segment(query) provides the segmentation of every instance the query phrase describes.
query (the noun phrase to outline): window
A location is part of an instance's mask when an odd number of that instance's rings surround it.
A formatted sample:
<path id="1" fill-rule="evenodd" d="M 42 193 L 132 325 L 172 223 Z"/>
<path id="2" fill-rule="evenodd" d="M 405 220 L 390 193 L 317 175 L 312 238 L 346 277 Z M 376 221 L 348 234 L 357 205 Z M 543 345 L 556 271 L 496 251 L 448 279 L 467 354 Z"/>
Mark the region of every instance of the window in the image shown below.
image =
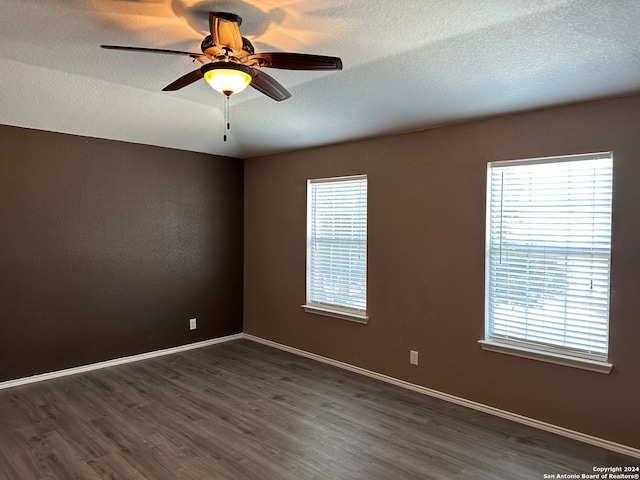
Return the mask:
<path id="1" fill-rule="evenodd" d="M 603 153 L 516 161 L 493 162 L 488 164 L 485 307 L 485 340 L 480 342 L 485 349 L 609 373 L 612 365 L 607 363 L 608 345 L 613 157 L 611 153 Z"/>
<path id="2" fill-rule="evenodd" d="M 366 322 L 367 298 L 367 176 L 357 176 L 309 180 L 307 186 L 307 248 L 306 299 L 305 310 L 312 313 L 319 313 L 362 322 Z"/>

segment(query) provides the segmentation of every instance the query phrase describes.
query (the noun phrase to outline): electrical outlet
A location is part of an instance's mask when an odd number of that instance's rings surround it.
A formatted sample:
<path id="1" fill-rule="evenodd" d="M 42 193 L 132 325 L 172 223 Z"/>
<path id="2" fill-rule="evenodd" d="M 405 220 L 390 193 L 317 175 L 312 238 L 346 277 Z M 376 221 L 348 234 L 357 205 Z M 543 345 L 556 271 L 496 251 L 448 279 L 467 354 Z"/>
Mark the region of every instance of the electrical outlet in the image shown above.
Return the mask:
<path id="1" fill-rule="evenodd" d="M 410 364 L 414 365 L 418 365 L 418 351 L 410 350 Z"/>
<path id="2" fill-rule="evenodd" d="M 197 328 L 196 319 L 197 318 L 191 318 L 189 321 L 189 326 L 190 330 L 195 330 Z"/>

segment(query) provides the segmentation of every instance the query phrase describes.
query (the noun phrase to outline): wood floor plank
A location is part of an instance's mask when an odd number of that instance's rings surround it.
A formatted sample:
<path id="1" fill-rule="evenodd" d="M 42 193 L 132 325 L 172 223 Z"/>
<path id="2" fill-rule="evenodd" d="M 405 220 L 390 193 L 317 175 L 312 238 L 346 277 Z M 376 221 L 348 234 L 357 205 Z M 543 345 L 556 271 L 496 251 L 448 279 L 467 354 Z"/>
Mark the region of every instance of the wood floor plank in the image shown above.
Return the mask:
<path id="1" fill-rule="evenodd" d="M 96 480 L 99 478 L 91 468 L 80 458 L 75 450 L 60 436 L 58 432 L 54 431 L 31 439 L 30 444 L 36 452 L 40 463 L 49 473 L 49 475 L 60 479 L 71 480 Z"/>
<path id="2" fill-rule="evenodd" d="M 12 429 L 2 428 L 0 431 L 0 480 L 12 480 L 22 478 L 23 472 L 30 472 L 30 476 L 34 478 L 42 478 L 47 476 L 51 473 L 43 464 L 40 456 L 34 447 L 37 436 L 32 434 L 32 429 L 28 428 L 18 428 Z"/>
<path id="3" fill-rule="evenodd" d="M 96 474 L 99 479 L 104 480 L 150 480 L 132 466 L 118 453 L 112 453 L 93 459 L 87 462 L 89 466 Z"/>
<path id="4" fill-rule="evenodd" d="M 638 460 L 488 415 L 249 341 L 241 340 L 0 391 L 0 480 L 100 480 L 111 479 L 136 480 L 305 480 L 492 479 L 519 480 L 541 479 L 546 474 L 580 474 L 592 472 L 593 466 L 638 465 Z"/>

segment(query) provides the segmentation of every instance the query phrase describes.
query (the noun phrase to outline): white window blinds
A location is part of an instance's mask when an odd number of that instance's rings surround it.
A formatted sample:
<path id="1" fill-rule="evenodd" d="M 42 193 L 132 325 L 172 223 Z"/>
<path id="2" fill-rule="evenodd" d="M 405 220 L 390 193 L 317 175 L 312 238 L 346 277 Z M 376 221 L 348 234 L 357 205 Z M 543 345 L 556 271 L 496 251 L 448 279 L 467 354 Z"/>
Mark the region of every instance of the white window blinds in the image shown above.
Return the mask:
<path id="1" fill-rule="evenodd" d="M 488 165 L 487 210 L 486 336 L 488 340 L 555 353 L 606 361 L 608 349 L 608 332 L 613 159 L 610 153 L 522 161 L 494 162 Z"/>
<path id="2" fill-rule="evenodd" d="M 367 287 L 366 283 L 367 269 L 367 176 L 362 176 L 308 180 L 307 245 L 307 305 L 358 314 L 365 314 L 367 305 Z"/>

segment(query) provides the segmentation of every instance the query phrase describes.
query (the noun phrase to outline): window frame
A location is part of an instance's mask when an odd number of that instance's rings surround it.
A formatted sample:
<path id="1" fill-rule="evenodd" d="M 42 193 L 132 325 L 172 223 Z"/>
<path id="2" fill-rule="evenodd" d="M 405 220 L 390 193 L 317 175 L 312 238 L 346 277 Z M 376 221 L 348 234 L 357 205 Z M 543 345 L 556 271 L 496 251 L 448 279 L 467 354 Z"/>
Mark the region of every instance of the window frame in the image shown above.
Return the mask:
<path id="1" fill-rule="evenodd" d="M 317 314 L 351 321 L 364 324 L 368 323 L 368 216 L 368 176 L 364 174 L 345 176 L 307 179 L 307 198 L 306 241 L 305 286 L 305 302 L 301 307 L 308 313 Z M 364 213 L 365 223 L 365 256 L 364 293 L 365 305 L 364 309 L 351 307 L 346 305 L 327 303 L 312 299 L 310 284 L 311 264 L 312 232 L 314 227 L 312 219 L 312 186 L 316 184 L 334 183 L 344 181 L 353 181 L 356 180 L 364 180 L 366 193 Z"/>
<path id="2" fill-rule="evenodd" d="M 527 339 L 509 338 L 493 334 L 490 306 L 491 302 L 491 261 L 492 249 L 491 238 L 492 216 L 492 173 L 494 168 L 499 167 L 522 166 L 584 160 L 595 160 L 605 158 L 611 159 L 611 189 L 610 208 L 607 215 L 612 215 L 613 203 L 613 175 L 614 165 L 612 152 L 599 152 L 599 153 L 546 157 L 528 159 L 488 162 L 487 167 L 486 215 L 485 262 L 485 290 L 484 339 L 478 341 L 483 350 L 512 355 L 552 363 L 584 369 L 607 374 L 612 370 L 613 366 L 608 360 L 609 353 L 608 340 L 605 354 L 592 354 L 582 350 L 558 345 L 548 345 L 543 342 L 531 341 Z M 608 282 L 606 296 L 607 302 L 607 338 L 610 330 L 611 272 L 611 223 L 609 231 Z M 500 215 L 496 218 L 505 218 Z"/>

